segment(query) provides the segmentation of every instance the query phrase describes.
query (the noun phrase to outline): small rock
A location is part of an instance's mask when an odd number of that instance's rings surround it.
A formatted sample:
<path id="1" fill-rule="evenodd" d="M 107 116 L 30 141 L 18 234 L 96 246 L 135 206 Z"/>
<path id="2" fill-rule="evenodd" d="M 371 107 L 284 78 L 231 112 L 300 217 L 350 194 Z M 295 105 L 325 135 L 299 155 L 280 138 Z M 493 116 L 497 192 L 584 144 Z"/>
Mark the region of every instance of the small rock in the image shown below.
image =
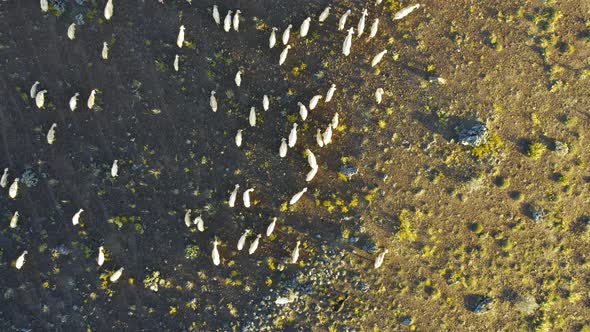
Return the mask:
<path id="1" fill-rule="evenodd" d="M 569 148 L 567 144 L 563 142 L 559 141 L 556 141 L 555 144 L 555 153 L 559 155 L 560 156 L 564 156 L 568 154 L 569 152 Z"/>
<path id="2" fill-rule="evenodd" d="M 358 172 L 358 167 L 356 166 L 346 164 L 341 167 L 341 171 L 349 180 L 354 174 L 355 176 Z"/>
<path id="3" fill-rule="evenodd" d="M 84 17 L 84 15 L 80 13 L 81 14 L 76 15 L 75 17 L 75 21 L 76 25 L 78 25 L 80 26 L 85 24 Z"/>
<path id="4" fill-rule="evenodd" d="M 517 309 L 522 312 L 526 314 L 533 314 L 535 310 L 539 307 L 535 299 L 532 295 L 527 294 L 525 295 L 519 295 L 514 304 Z"/>
<path id="5" fill-rule="evenodd" d="M 308 294 L 312 292 L 314 288 L 312 283 L 306 283 L 296 288 L 298 289 L 300 294 L 303 295 Z"/>
<path id="6" fill-rule="evenodd" d="M 60 255 L 66 256 L 70 254 L 71 252 L 71 250 L 70 249 L 65 246 L 67 245 L 62 244 L 56 248 L 57 252 L 59 252 Z"/>
<path id="7" fill-rule="evenodd" d="M 310 306 L 311 310 L 316 313 L 321 311 L 323 309 L 320 306 L 315 303 L 312 303 Z"/>
<path id="8" fill-rule="evenodd" d="M 456 129 L 460 143 L 464 145 L 471 146 L 479 146 L 486 143 L 488 135 L 488 131 L 485 125 L 480 122 L 478 122 L 472 126 L 468 127 L 464 124 L 460 126 Z"/>
<path id="9" fill-rule="evenodd" d="M 22 174 L 20 178 L 20 182 L 27 186 L 29 188 L 35 187 L 38 183 L 38 179 L 36 175 L 31 168 L 27 167 L 24 173 Z"/>
<path id="10" fill-rule="evenodd" d="M 4 293 L 4 298 L 5 300 L 9 300 L 13 298 L 15 294 L 15 293 L 14 289 L 10 288 L 8 288 Z"/>
<path id="11" fill-rule="evenodd" d="M 437 83 L 442 85 L 446 84 L 446 80 L 444 78 L 440 77 L 428 77 L 429 83 Z"/>
<path id="12" fill-rule="evenodd" d="M 375 253 L 377 250 L 378 249 L 376 244 L 374 240 L 371 238 L 367 236 L 364 236 L 360 243 L 360 247 L 364 250 L 370 253 Z"/>
<path id="13" fill-rule="evenodd" d="M 413 321 L 413 318 L 411 316 L 407 316 L 405 317 L 401 320 L 402 324 L 407 325 L 411 325 Z"/>
<path id="14" fill-rule="evenodd" d="M 367 292 L 370 288 L 370 286 L 366 283 L 358 280 L 354 282 L 352 286 L 354 288 L 352 289 L 358 290 L 363 292 Z"/>
<path id="15" fill-rule="evenodd" d="M 544 220 L 545 214 L 544 209 L 540 208 L 534 208 L 531 214 L 532 218 L 535 222 L 541 222 Z"/>
<path id="16" fill-rule="evenodd" d="M 52 8 L 57 12 L 58 16 L 59 16 L 65 12 L 66 2 L 66 0 L 50 0 L 49 3 L 50 3 Z"/>
<path id="17" fill-rule="evenodd" d="M 483 296 L 476 304 L 473 310 L 474 313 L 479 314 L 484 313 L 488 311 L 490 305 L 493 301 L 491 298 Z"/>

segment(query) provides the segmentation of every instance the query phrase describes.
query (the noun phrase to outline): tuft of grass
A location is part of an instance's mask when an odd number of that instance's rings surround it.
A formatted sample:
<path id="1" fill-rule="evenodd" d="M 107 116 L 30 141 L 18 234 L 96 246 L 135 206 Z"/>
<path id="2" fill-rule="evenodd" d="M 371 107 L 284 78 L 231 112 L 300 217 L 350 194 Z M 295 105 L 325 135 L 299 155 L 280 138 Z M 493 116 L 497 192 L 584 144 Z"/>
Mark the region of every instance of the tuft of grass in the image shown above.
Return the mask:
<path id="1" fill-rule="evenodd" d="M 474 147 L 471 152 L 475 157 L 480 158 L 493 154 L 498 153 L 501 149 L 503 145 L 503 142 L 500 136 L 496 133 L 492 133 L 489 137 L 486 143 L 482 145 Z"/>
<path id="2" fill-rule="evenodd" d="M 509 178 L 499 176 L 494 179 L 494 184 L 500 188 L 502 188 L 503 189 L 508 187 L 510 183 L 510 182 Z"/>
<path id="3" fill-rule="evenodd" d="M 188 260 L 192 260 L 196 259 L 199 255 L 200 251 L 199 247 L 196 245 L 187 245 L 185 249 L 185 258 Z"/>
<path id="4" fill-rule="evenodd" d="M 518 202 L 522 201 L 524 198 L 524 194 L 518 191 L 513 191 L 509 193 L 510 198 Z"/>
<path id="5" fill-rule="evenodd" d="M 298 66 L 296 66 L 292 68 L 291 73 L 296 77 L 300 76 L 301 72 L 305 70 L 307 66 L 305 63 L 302 63 Z"/>
<path id="6" fill-rule="evenodd" d="M 526 153 L 531 159 L 536 160 L 538 159 L 543 155 L 547 148 L 545 144 L 539 141 L 533 141 L 528 144 Z"/>
<path id="7" fill-rule="evenodd" d="M 187 40 L 184 41 L 184 46 L 185 46 L 190 49 L 196 49 L 196 46 L 194 42 Z"/>
<path id="8" fill-rule="evenodd" d="M 332 213 L 335 208 L 335 207 L 330 200 L 326 200 L 321 204 L 326 208 L 329 213 Z"/>
<path id="9" fill-rule="evenodd" d="M 480 234 L 483 232 L 483 227 L 480 223 L 474 222 L 469 225 L 470 230 L 479 235 Z"/>
<path id="10" fill-rule="evenodd" d="M 337 174 L 339 179 L 344 182 L 347 182 L 348 180 L 348 178 L 344 175 L 345 174 L 339 171 Z"/>
<path id="11" fill-rule="evenodd" d="M 156 71 L 160 72 L 164 72 L 166 69 L 166 65 L 162 60 L 158 59 L 155 60 Z"/>
<path id="12" fill-rule="evenodd" d="M 280 211 L 283 212 L 287 211 L 288 209 L 288 201 L 287 203 L 286 201 L 282 203 L 280 207 Z"/>
<path id="13" fill-rule="evenodd" d="M 411 221 L 412 213 L 409 209 L 402 209 L 398 217 L 400 224 L 399 228 L 398 237 L 401 241 L 405 239 L 410 241 L 414 241 L 417 239 L 417 235 L 415 232 Z"/>

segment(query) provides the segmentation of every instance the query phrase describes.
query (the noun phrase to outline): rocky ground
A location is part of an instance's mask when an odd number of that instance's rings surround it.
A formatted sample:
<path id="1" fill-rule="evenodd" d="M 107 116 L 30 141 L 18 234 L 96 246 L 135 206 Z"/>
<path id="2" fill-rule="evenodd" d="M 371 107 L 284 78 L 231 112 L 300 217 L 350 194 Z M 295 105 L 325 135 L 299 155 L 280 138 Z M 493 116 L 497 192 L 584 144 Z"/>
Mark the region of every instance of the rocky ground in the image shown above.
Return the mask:
<path id="1" fill-rule="evenodd" d="M 420 1 L 421 7 L 400 21 L 392 19 L 398 10 L 413 3 L 405 1 L 306 1 L 217 1 L 223 21 L 227 10 L 241 9 L 240 32 L 225 33 L 211 18 L 212 1 L 114 0 L 114 16 L 105 21 L 102 0 L 49 1 L 49 13 L 41 12 L 38 1 L 5 1 L 0 3 L 0 166 L 21 179 L 18 199 L 9 198 L 6 187 L 0 198 L 0 213 L 6 224 L 0 228 L 0 328 L 4 331 L 77 330 L 206 331 L 210 330 L 427 331 L 586 331 L 590 329 L 590 279 L 588 249 L 590 234 L 588 151 L 590 50 L 590 3 L 573 1 Z M 368 8 L 366 34 L 353 40 L 350 57 L 340 53 L 346 32 L 337 30 L 338 18 L 350 8 L 348 25 L 356 28 L 363 9 Z M 263 234 L 274 216 L 279 219 L 273 236 L 263 237 L 254 255 L 234 249 L 245 228 Z M 338 87 L 333 101 L 310 111 L 306 122 L 299 120 L 298 100 L 306 104 L 316 94 L 324 95 L 333 82 Z M 235 184 L 254 189 L 251 208 L 229 208 L 226 201 Z M 321 149 L 315 142 L 316 128 L 324 130 L 336 111 L 340 116 L 331 144 Z M 299 124 L 298 143 L 283 160 L 278 154 L 281 137 L 287 137 L 294 122 Z M 281 32 L 293 23 L 289 54 L 284 65 L 278 66 Z M 28 91 L 35 80 L 48 90 L 44 110 L 38 110 Z M 316 153 L 320 170 L 310 184 L 304 180 L 309 167 L 303 153 L 307 147 Z M 184 226 L 186 208 L 205 219 L 205 232 Z M 210 257 L 214 238 L 220 239 L 221 265 L 214 266 Z M 299 24 L 311 15 L 311 31 L 305 40 L 298 35 Z M 94 110 L 85 108 L 87 95 L 94 87 L 100 90 Z M 279 27 L 277 48 L 267 49 L 271 27 Z M 287 205 L 292 195 L 306 186 L 310 189 L 296 205 Z M 56 142 L 49 146 L 45 137 L 52 123 L 57 123 Z M 257 127 L 248 127 L 249 107 L 258 107 Z M 70 112 L 67 101 L 80 91 L 80 109 Z M 317 23 L 318 14 L 331 2 L 331 14 L 324 24 Z M 380 18 L 378 37 L 367 40 L 371 22 Z M 95 264 L 99 246 L 106 248 L 106 262 L 101 268 Z M 179 25 L 187 27 L 183 49 L 176 46 Z M 15 269 L 15 259 L 25 250 L 29 252 L 22 270 Z M 215 89 L 220 110 L 211 113 L 209 95 Z M 302 242 L 298 263 L 289 262 L 297 240 Z M 375 259 L 385 248 L 389 250 L 380 269 L 373 269 Z M 80 207 L 85 209 L 79 226 L 72 225 L 71 217 Z M 381 64 L 371 68 L 372 57 L 387 48 Z M 70 41 L 65 33 L 72 22 L 77 24 L 76 38 Z M 241 148 L 233 143 L 237 129 L 245 129 Z M 116 284 L 108 279 L 120 266 L 126 269 Z M 271 96 L 271 109 L 262 112 L 262 95 Z M 109 60 L 100 59 L 103 41 L 109 43 Z M 16 228 L 8 227 L 15 210 L 21 214 Z M 384 88 L 383 103 L 375 103 L 375 89 Z M 111 177 L 111 164 L 119 160 L 119 177 Z M 235 87 L 234 74 L 242 69 L 242 86 Z M 175 55 L 179 55 L 179 72 L 172 68 Z M 282 296 L 292 303 L 274 304 Z"/>

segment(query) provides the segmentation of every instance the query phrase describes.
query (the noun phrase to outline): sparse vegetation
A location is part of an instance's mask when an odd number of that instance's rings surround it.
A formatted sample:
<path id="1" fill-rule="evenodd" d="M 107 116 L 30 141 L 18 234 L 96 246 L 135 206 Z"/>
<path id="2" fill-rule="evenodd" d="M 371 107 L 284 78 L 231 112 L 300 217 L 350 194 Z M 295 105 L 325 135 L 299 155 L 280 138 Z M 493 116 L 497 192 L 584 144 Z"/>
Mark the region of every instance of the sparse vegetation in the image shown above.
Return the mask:
<path id="1" fill-rule="evenodd" d="M 527 146 L 527 154 L 531 159 L 536 160 L 540 158 L 545 152 L 547 148 L 545 144 L 539 141 L 532 141 L 534 142 L 530 142 Z"/>
<path id="2" fill-rule="evenodd" d="M 240 31 L 226 33 L 211 20 L 211 6 L 189 1 L 154 1 L 134 15 L 133 5 L 115 0 L 115 17 L 105 20 L 102 1 L 63 1 L 51 0 L 49 13 L 39 13 L 39 2 L 5 2 L 3 18 L 9 28 L 0 44 L 3 55 L 2 139 L 9 182 L 19 176 L 23 190 L 15 200 L 3 198 L 1 215 L 7 222 L 18 208 L 21 216 L 17 228 L 4 227 L 0 259 L 6 267 L 0 330 L 83 330 L 155 328 L 162 330 L 293 330 L 452 331 L 590 331 L 584 317 L 590 317 L 587 276 L 589 155 L 588 47 L 590 23 L 580 3 L 553 1 L 529 2 L 473 1 L 466 5 L 427 1 L 402 20 L 390 19 L 411 2 L 392 0 L 369 6 L 364 36 L 354 39 L 350 57 L 340 53 L 345 32 L 336 32 L 336 21 L 349 8 L 352 12 L 345 27 L 357 29 L 363 6 L 349 0 L 334 2 L 327 22 L 317 23 L 321 2 L 276 0 L 273 15 L 252 8 L 252 1 L 241 1 Z M 331 103 L 323 100 L 302 122 L 296 103 L 326 92 L 332 82 L 338 87 Z M 341 116 L 329 146 L 316 146 L 315 129 L 324 130 L 335 111 Z M 294 24 L 289 55 L 283 67 L 277 65 L 281 33 L 288 24 Z M 298 142 L 283 159 L 277 156 L 280 139 L 287 136 L 293 123 L 299 123 Z M 319 173 L 308 184 L 304 178 L 309 168 L 301 151 L 309 147 L 318 157 Z M 44 110 L 39 110 L 28 89 L 36 79 L 47 92 Z M 297 32 L 302 17 L 312 16 L 311 34 L 302 39 Z M 188 28 L 182 49 L 176 46 L 174 37 L 180 23 Z M 228 194 L 237 182 L 241 185 L 235 208 L 228 208 Z M 253 229 L 242 252 L 236 250 L 236 241 L 246 228 Z M 58 122 L 57 143 L 46 145 L 47 128 Z M 85 107 L 90 88 L 101 89 L 92 111 Z M 306 185 L 309 190 L 296 205 L 288 205 L 291 195 Z M 267 49 L 271 26 L 279 27 L 277 47 Z M 218 238 L 221 265 L 211 265 L 214 238 Z M 258 107 L 257 127 L 247 126 L 248 109 Z M 16 271 L 16 257 L 25 249 L 30 252 L 23 269 Z M 86 211 L 79 226 L 71 225 L 71 214 L 83 207 Z M 369 67 L 372 56 L 385 49 L 389 51 L 376 68 Z M 68 101 L 76 91 L 80 93 L 77 112 L 68 111 Z M 65 29 L 73 21 L 78 25 L 76 40 L 68 40 Z M 252 186 L 251 208 L 244 208 L 241 194 Z M 380 18 L 378 37 L 367 37 L 374 18 Z M 271 217 L 280 218 L 271 237 L 264 235 Z M 257 234 L 262 234 L 257 251 L 250 256 L 247 249 Z M 119 177 L 112 178 L 109 168 L 114 158 L 120 161 Z M 244 129 L 244 144 L 238 148 L 233 142 L 237 129 Z M 106 40 L 111 51 L 108 61 L 101 61 L 100 50 Z M 219 111 L 210 112 L 210 91 L 215 90 Z M 271 96 L 270 110 L 260 111 L 262 94 Z M 297 264 L 290 261 L 296 241 L 302 241 Z M 381 86 L 387 93 L 377 106 L 373 92 Z M 105 247 L 105 263 L 97 266 L 98 247 Z M 199 231 L 193 219 L 202 214 L 206 231 Z M 117 283 L 108 279 L 120 267 L 126 268 Z M 182 71 L 172 70 L 174 55 L 180 55 Z M 244 73 L 240 88 L 232 79 L 239 68 Z M 374 269 L 374 261 L 387 249 L 382 267 Z M 237 9 L 220 3 L 221 16 Z M 182 216 L 188 208 L 194 211 L 186 226 Z M 282 305 L 274 304 L 280 296 L 294 301 Z"/>
<path id="3" fill-rule="evenodd" d="M 198 246 L 196 245 L 187 245 L 185 249 L 185 258 L 188 260 L 192 260 L 196 259 L 199 255 L 200 250 Z"/>

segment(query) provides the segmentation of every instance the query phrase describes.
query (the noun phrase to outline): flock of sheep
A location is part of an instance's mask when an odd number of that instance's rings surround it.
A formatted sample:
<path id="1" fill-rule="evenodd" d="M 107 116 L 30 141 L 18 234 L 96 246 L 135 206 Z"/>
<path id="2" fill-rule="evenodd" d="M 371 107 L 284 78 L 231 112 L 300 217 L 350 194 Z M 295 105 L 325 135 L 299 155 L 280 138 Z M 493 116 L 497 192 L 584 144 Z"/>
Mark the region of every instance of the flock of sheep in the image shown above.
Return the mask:
<path id="1" fill-rule="evenodd" d="M 328 104 L 333 98 L 336 91 L 336 85 L 332 83 L 325 96 L 321 95 L 314 95 L 306 105 L 298 101 L 299 113 L 302 122 L 306 120 L 309 112 L 315 109 L 321 100 Z M 237 9 L 233 15 L 229 9 L 222 24 L 218 6 L 214 5 L 211 12 L 214 22 L 228 33 L 232 28 L 237 32 L 239 28 L 241 11 Z M 333 129 L 337 128 L 340 116 L 336 112 L 325 129 L 317 128 L 315 138 L 319 147 L 324 147 L 332 142 Z M 286 157 L 288 150 L 296 145 L 298 124 L 294 123 L 288 137 L 281 138 L 278 151 L 281 158 Z M 44 109 L 47 89 L 39 89 L 41 83 L 37 80 L 31 88 L 30 95 L 38 109 Z M 281 37 L 284 48 L 279 57 L 279 65 L 283 65 L 287 60 L 288 52 L 293 47 L 289 44 L 292 26 L 290 23 L 284 30 Z M 315 154 L 307 147 L 305 153 L 310 169 L 306 176 L 306 181 L 311 183 L 318 170 L 318 165 Z M 192 219 L 191 210 L 187 210 L 184 219 L 187 228 L 195 224 L 199 231 L 203 232 L 205 228 L 203 219 L 200 215 Z M 355 30 L 351 26 L 343 42 L 342 53 L 346 56 L 350 55 Z M 360 38 L 364 32 L 368 11 L 364 9 L 357 25 L 356 38 Z M 312 17 L 307 17 L 300 26 L 299 37 L 303 39 L 307 36 L 312 24 Z M 219 240 L 215 237 L 211 255 L 213 264 L 218 265 L 222 262 L 218 248 Z M 14 178 L 8 189 L 9 198 L 17 199 L 19 191 L 19 178 Z M 394 19 L 401 19 L 421 6 L 417 4 L 402 9 L 394 15 Z M 46 135 L 47 143 L 51 145 L 56 141 L 57 124 L 53 123 Z M 231 209 L 235 206 L 240 187 L 237 183 L 229 195 L 228 204 Z M 252 234 L 252 230 L 246 229 L 237 242 L 237 248 L 240 252 L 244 247 L 248 237 Z M 113 0 L 108 0 L 104 8 L 104 16 L 107 21 L 112 18 L 114 10 Z M 351 10 L 347 10 L 338 21 L 338 31 L 345 30 Z M 93 110 L 98 89 L 92 89 L 89 94 L 86 105 L 89 110 Z M 258 233 L 251 242 L 248 251 L 250 255 L 254 254 L 263 235 Z M 290 262 L 294 264 L 298 261 L 301 241 L 297 241 L 291 253 Z M 250 188 L 242 192 L 243 207 L 251 207 L 250 196 L 254 189 Z M 183 48 L 186 28 L 181 24 L 177 38 L 177 48 Z M 277 43 L 277 28 L 273 27 L 270 32 L 268 48 L 273 49 Z M 212 90 L 208 101 L 212 111 L 217 112 L 218 108 L 216 92 Z M 309 189 L 305 187 L 294 194 L 288 202 L 293 206 Z M 249 126 L 256 127 L 257 107 L 251 107 L 248 119 Z M 375 18 L 371 26 L 368 39 L 374 38 L 378 33 L 379 18 Z M 70 111 L 77 111 L 80 94 L 76 93 L 69 100 Z M 4 188 L 8 187 L 10 172 L 6 167 L 0 180 L 0 186 Z M 317 21 L 321 24 L 330 16 L 331 6 L 327 6 L 320 14 Z M 23 266 L 28 251 L 24 250 L 16 260 L 15 267 L 20 270 Z M 375 259 L 374 268 L 380 267 L 388 250 L 384 248 Z M 101 267 L 105 259 L 105 249 L 101 245 L 98 251 L 97 264 Z M 371 64 L 374 68 L 382 59 L 388 50 L 384 50 L 372 58 Z M 76 33 L 76 26 L 73 22 L 67 29 L 67 38 L 74 40 Z M 125 267 L 121 267 L 108 278 L 115 283 L 122 275 Z M 244 129 L 239 129 L 235 136 L 235 145 L 241 146 L 244 133 Z M 276 216 L 266 229 L 265 236 L 270 236 L 275 228 L 277 220 Z M 109 45 L 104 41 L 101 56 L 102 60 L 108 60 Z M 262 98 L 263 111 L 268 111 L 270 107 L 270 98 L 265 94 Z M 19 212 L 15 211 L 11 219 L 10 228 L 16 228 L 18 224 Z M 380 104 L 385 90 L 380 88 L 375 91 L 375 101 Z M 118 163 L 115 159 L 111 167 L 111 175 L 114 179 L 118 174 Z M 234 79 L 236 86 L 240 88 L 243 72 L 238 70 Z M 77 225 L 84 210 L 80 209 L 72 218 L 73 225 Z M 277 298 L 276 304 L 285 304 L 294 301 L 293 297 L 285 298 Z M 41 11 L 46 12 L 50 9 L 47 0 L 40 0 Z M 177 72 L 179 68 L 179 56 L 175 55 L 173 67 Z M 382 0 L 377 0 L 375 4 L 380 4 Z"/>

